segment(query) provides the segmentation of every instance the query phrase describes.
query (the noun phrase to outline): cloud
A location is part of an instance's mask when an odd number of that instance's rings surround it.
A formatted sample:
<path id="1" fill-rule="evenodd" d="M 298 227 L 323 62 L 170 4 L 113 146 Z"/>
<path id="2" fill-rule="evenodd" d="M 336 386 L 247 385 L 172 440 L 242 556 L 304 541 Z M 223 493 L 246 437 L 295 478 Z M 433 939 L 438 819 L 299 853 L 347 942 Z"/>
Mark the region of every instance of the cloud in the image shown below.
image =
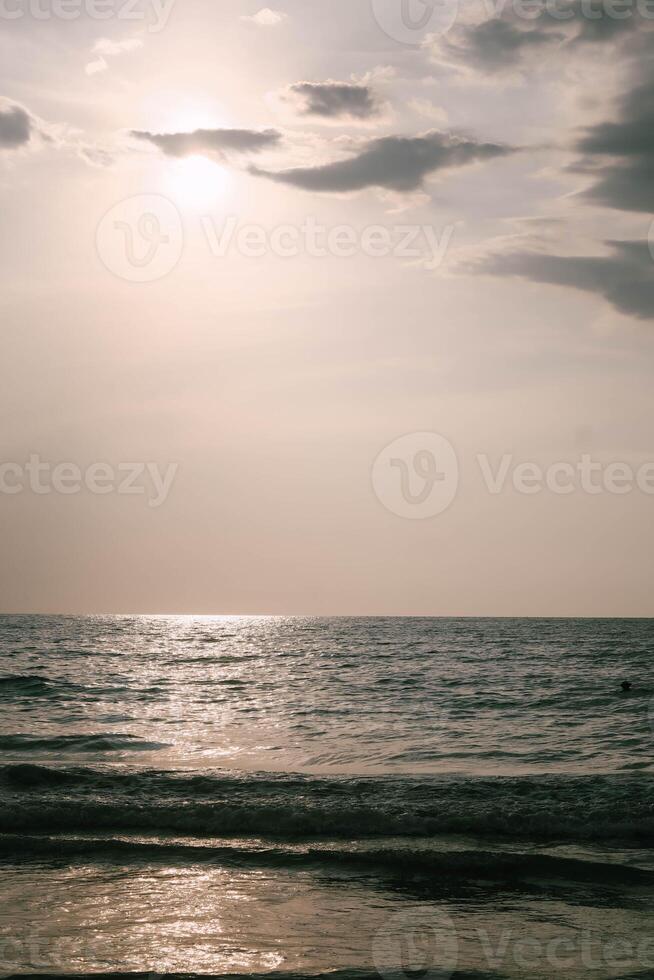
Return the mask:
<path id="1" fill-rule="evenodd" d="M 108 69 L 108 64 L 104 58 L 99 58 L 86 64 L 85 69 L 85 73 L 90 76 L 103 72 Z"/>
<path id="2" fill-rule="evenodd" d="M 101 146 L 91 144 L 81 143 L 77 150 L 79 157 L 92 167 L 101 168 L 106 168 L 112 165 L 116 160 L 115 153 Z"/>
<path id="3" fill-rule="evenodd" d="M 242 20 L 256 24 L 257 26 L 266 27 L 276 26 L 287 19 L 287 14 L 268 8 L 264 8 L 253 15 L 245 15 L 241 17 Z"/>
<path id="4" fill-rule="evenodd" d="M 605 245 L 610 249 L 610 254 L 603 256 L 572 256 L 550 255 L 524 251 L 506 252 L 488 256 L 470 263 L 464 271 L 506 277 L 513 277 L 590 292 L 605 299 L 619 312 L 641 319 L 654 319 L 654 258 L 647 241 L 606 241 Z"/>
<path id="5" fill-rule="evenodd" d="M 514 68 L 520 65 L 528 54 L 560 42 L 566 36 L 555 31 L 551 32 L 548 25 L 543 27 L 517 26 L 505 19 L 496 18 L 474 25 L 466 25 L 461 27 L 454 39 L 444 38 L 439 45 L 439 51 L 450 59 L 490 73 Z"/>
<path id="6" fill-rule="evenodd" d="M 143 46 L 143 42 L 138 38 L 128 38 L 117 42 L 106 39 L 99 39 L 92 48 L 93 53 L 109 57 L 136 50 Z"/>
<path id="7" fill-rule="evenodd" d="M 199 129 L 192 132 L 186 133 L 157 134 L 141 131 L 132 131 L 130 135 L 137 139 L 149 142 L 162 151 L 165 155 L 178 158 L 198 154 L 218 157 L 224 159 L 234 154 L 257 153 L 277 145 L 281 139 L 281 135 L 278 131 L 271 129 L 260 131 L 241 129 Z"/>
<path id="8" fill-rule="evenodd" d="M 446 111 L 442 106 L 438 105 L 427 99 L 416 98 L 409 101 L 408 106 L 411 110 L 439 125 L 445 125 L 448 121 L 448 115 Z"/>
<path id="9" fill-rule="evenodd" d="M 90 76 L 107 70 L 108 66 L 107 58 L 115 57 L 119 55 L 137 50 L 143 46 L 143 42 L 138 38 L 127 38 L 121 41 L 113 41 L 109 39 L 103 38 L 95 42 L 91 53 L 96 56 L 94 60 L 88 63 L 85 67 L 86 74 Z"/>
<path id="10" fill-rule="evenodd" d="M 77 150 L 80 145 L 78 133 L 63 124 L 55 124 L 38 117 L 25 107 L 9 99 L 0 97 L 0 151 L 15 151 L 23 149 L 36 150 L 47 148 L 58 150 Z"/>
<path id="11" fill-rule="evenodd" d="M 311 191 L 341 193 L 375 187 L 402 192 L 408 192 L 420 189 L 426 176 L 433 172 L 506 155 L 515 151 L 511 148 L 491 143 L 481 143 L 434 131 L 417 137 L 388 136 L 370 141 L 359 154 L 348 159 L 310 168 L 298 168 L 277 172 L 272 172 L 252 167 L 251 172 L 256 175 Z"/>
<path id="12" fill-rule="evenodd" d="M 610 207 L 627 211 L 654 212 L 654 71 L 648 79 L 639 83 L 620 100 L 617 109 L 617 121 L 603 122 L 587 129 L 577 147 L 586 157 L 575 166 L 578 171 L 598 175 L 596 182 L 584 195 L 591 200 Z"/>
<path id="13" fill-rule="evenodd" d="M 641 29 L 647 30 L 650 25 L 640 12 L 640 5 L 634 5 L 634 9 L 627 11 L 630 17 L 612 16 L 609 8 L 600 3 L 594 13 L 601 16 L 588 16 L 584 14 L 584 7 L 581 3 L 572 5 L 576 12 L 579 29 L 573 39 L 573 43 L 604 44 L 622 40 L 626 36 L 634 33 Z"/>
<path id="14" fill-rule="evenodd" d="M 36 122 L 29 112 L 21 106 L 6 99 L 0 99 L 0 150 L 12 150 L 27 145 L 37 130 Z"/>
<path id="15" fill-rule="evenodd" d="M 585 0 L 580 0 L 558 5 L 555 13 L 548 2 L 537 4 L 532 2 L 530 17 L 518 16 L 519 10 L 515 6 L 496 16 L 477 23 L 460 24 L 445 36 L 426 39 L 436 61 L 453 63 L 487 74 L 500 73 L 531 65 L 550 48 L 577 49 L 581 46 L 617 43 L 628 37 L 640 35 L 654 26 L 642 17 L 637 9 L 627 10 L 625 16 L 616 17 L 600 2 L 595 8 Z"/>
<path id="16" fill-rule="evenodd" d="M 366 120 L 379 114 L 380 106 L 370 86 L 360 82 L 341 82 L 329 80 L 324 82 L 299 82 L 292 85 L 287 90 L 291 98 L 297 103 L 298 111 L 303 115 L 319 117 L 326 120 L 347 118 L 361 120 Z"/>

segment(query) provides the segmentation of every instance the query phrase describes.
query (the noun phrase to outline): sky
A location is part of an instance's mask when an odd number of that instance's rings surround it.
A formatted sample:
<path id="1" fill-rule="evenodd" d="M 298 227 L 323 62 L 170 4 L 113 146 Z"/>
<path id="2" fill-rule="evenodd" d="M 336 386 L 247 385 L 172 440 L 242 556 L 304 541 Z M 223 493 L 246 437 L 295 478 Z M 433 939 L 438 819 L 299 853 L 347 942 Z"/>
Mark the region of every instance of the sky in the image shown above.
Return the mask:
<path id="1" fill-rule="evenodd" d="M 247 0 L 0 0 L 0 412 L 4 423 L 0 455 L 0 608 L 3 612 L 537 616 L 652 616 L 654 445 L 652 434 L 654 264 L 654 0 L 272 0 L 272 8 Z"/>

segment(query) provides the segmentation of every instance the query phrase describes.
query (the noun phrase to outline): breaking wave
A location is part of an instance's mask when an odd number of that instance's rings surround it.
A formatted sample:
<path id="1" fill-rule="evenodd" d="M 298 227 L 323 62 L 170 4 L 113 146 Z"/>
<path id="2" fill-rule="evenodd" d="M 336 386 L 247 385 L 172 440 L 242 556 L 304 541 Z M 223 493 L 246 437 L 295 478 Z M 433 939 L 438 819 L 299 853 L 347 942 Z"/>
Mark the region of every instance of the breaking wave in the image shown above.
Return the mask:
<path id="1" fill-rule="evenodd" d="M 618 841 L 654 845 L 654 778 L 645 775 L 466 778 L 454 777 L 383 779 L 247 776 L 217 773 L 173 773 L 150 770 L 131 771 L 106 768 L 40 766 L 25 764 L 0 767 L 0 831 L 7 833 L 84 832 L 162 832 L 201 836 L 250 835 L 276 839 L 329 838 L 344 839 L 388 836 L 429 837 L 453 834 L 537 841 Z"/>

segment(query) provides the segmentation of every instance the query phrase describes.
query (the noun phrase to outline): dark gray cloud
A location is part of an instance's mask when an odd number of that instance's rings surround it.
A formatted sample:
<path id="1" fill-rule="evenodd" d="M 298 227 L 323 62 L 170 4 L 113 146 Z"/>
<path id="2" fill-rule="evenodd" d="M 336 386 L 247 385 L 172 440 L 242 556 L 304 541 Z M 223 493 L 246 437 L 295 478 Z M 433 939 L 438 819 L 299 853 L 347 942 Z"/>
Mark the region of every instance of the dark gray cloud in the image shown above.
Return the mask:
<path id="1" fill-rule="evenodd" d="M 327 81 L 325 82 L 299 82 L 290 86 L 289 91 L 292 99 L 297 102 L 300 113 L 304 115 L 311 115 L 327 119 L 349 118 L 363 120 L 379 114 L 379 105 L 371 88 L 367 84 Z"/>
<path id="2" fill-rule="evenodd" d="M 476 24 L 465 24 L 436 42 L 435 53 L 451 61 L 459 62 L 486 73 L 495 73 L 513 69 L 534 59 L 551 47 L 577 48 L 581 45 L 598 45 L 621 41 L 624 37 L 644 35 L 654 27 L 654 23 L 645 19 L 635 6 L 622 17 L 611 16 L 612 12 L 602 0 L 574 0 L 568 4 L 560 3 L 554 8 L 544 2 L 528 18 L 518 16 L 517 8 L 511 8 L 501 15 Z"/>
<path id="3" fill-rule="evenodd" d="M 646 81 L 640 83 L 622 98 L 618 107 L 618 115 L 622 118 L 617 122 L 605 122 L 590 128 L 580 143 L 578 148 L 587 153 L 625 156 L 635 158 L 654 155 L 654 74 Z"/>
<path id="4" fill-rule="evenodd" d="M 35 130 L 34 121 L 27 110 L 15 104 L 0 101 L 0 150 L 7 149 L 14 149 L 28 144 Z"/>
<path id="5" fill-rule="evenodd" d="M 584 43 L 589 44 L 606 44 L 622 40 L 626 36 L 636 34 L 641 31 L 645 31 L 653 25 L 643 18 L 639 6 L 634 5 L 631 10 L 627 9 L 628 17 L 619 17 L 611 16 L 610 5 L 601 2 L 589 7 L 595 16 L 587 16 L 582 12 L 587 9 L 584 5 L 576 4 L 571 5 L 575 13 L 574 23 L 576 31 L 572 38 L 572 42 L 576 44 Z"/>
<path id="6" fill-rule="evenodd" d="M 275 130 L 256 131 L 241 129 L 199 129 L 189 133 L 156 134 L 142 131 L 132 131 L 131 136 L 154 144 L 166 155 L 179 158 L 195 154 L 216 155 L 223 158 L 233 154 L 257 153 L 274 146 L 281 141 L 281 134 Z"/>
<path id="7" fill-rule="evenodd" d="M 654 158 L 650 155 L 635 159 L 623 158 L 604 168 L 601 176 L 589 190 L 585 191 L 583 196 L 592 201 L 618 210 L 654 213 Z M 577 170 L 584 170 L 582 165 Z M 595 172 L 587 169 L 584 172 Z"/>
<path id="8" fill-rule="evenodd" d="M 548 23 L 540 28 L 527 25 L 519 27 L 505 19 L 495 18 L 476 25 L 463 26 L 455 40 L 445 39 L 441 44 L 441 50 L 449 57 L 488 72 L 494 72 L 517 67 L 528 53 L 559 42 L 566 36 L 551 29 Z"/>
<path id="9" fill-rule="evenodd" d="M 607 241 L 606 245 L 611 249 L 611 254 L 597 257 L 548 255 L 531 252 L 517 252 L 496 254 L 471 264 L 466 271 L 506 277 L 519 277 L 536 282 L 562 286 L 590 292 L 602 297 L 620 312 L 641 319 L 654 319 L 654 260 L 647 241 Z"/>
<path id="10" fill-rule="evenodd" d="M 579 171 L 598 175 L 597 182 L 584 194 L 587 198 L 607 206 L 628 211 L 654 212 L 654 71 L 647 80 L 641 81 L 623 97 L 617 108 L 617 121 L 604 122 L 587 129 L 577 147 L 586 157 L 575 167 Z"/>
<path id="11" fill-rule="evenodd" d="M 512 148 L 492 143 L 481 143 L 434 131 L 418 137 L 389 136 L 370 141 L 360 153 L 346 160 L 310 168 L 298 168 L 277 172 L 271 172 L 252 167 L 250 171 L 256 175 L 311 191 L 341 193 L 376 187 L 403 192 L 419 189 L 427 175 L 438 170 L 458 167 L 478 161 L 488 160 L 515 152 Z"/>

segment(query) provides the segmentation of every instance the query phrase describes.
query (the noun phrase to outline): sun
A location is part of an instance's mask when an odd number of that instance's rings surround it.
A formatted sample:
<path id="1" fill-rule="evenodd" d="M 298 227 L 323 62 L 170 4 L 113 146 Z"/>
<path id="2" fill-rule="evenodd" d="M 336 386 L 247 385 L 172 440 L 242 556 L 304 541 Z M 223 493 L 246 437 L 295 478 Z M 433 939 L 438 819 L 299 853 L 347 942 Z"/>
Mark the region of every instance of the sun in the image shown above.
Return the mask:
<path id="1" fill-rule="evenodd" d="M 194 208 L 200 208 L 209 206 L 224 196 L 229 184 L 229 175 L 226 169 L 216 162 L 200 155 L 194 155 L 180 159 L 170 161 L 166 178 L 166 188 L 169 194 L 178 204 Z"/>

